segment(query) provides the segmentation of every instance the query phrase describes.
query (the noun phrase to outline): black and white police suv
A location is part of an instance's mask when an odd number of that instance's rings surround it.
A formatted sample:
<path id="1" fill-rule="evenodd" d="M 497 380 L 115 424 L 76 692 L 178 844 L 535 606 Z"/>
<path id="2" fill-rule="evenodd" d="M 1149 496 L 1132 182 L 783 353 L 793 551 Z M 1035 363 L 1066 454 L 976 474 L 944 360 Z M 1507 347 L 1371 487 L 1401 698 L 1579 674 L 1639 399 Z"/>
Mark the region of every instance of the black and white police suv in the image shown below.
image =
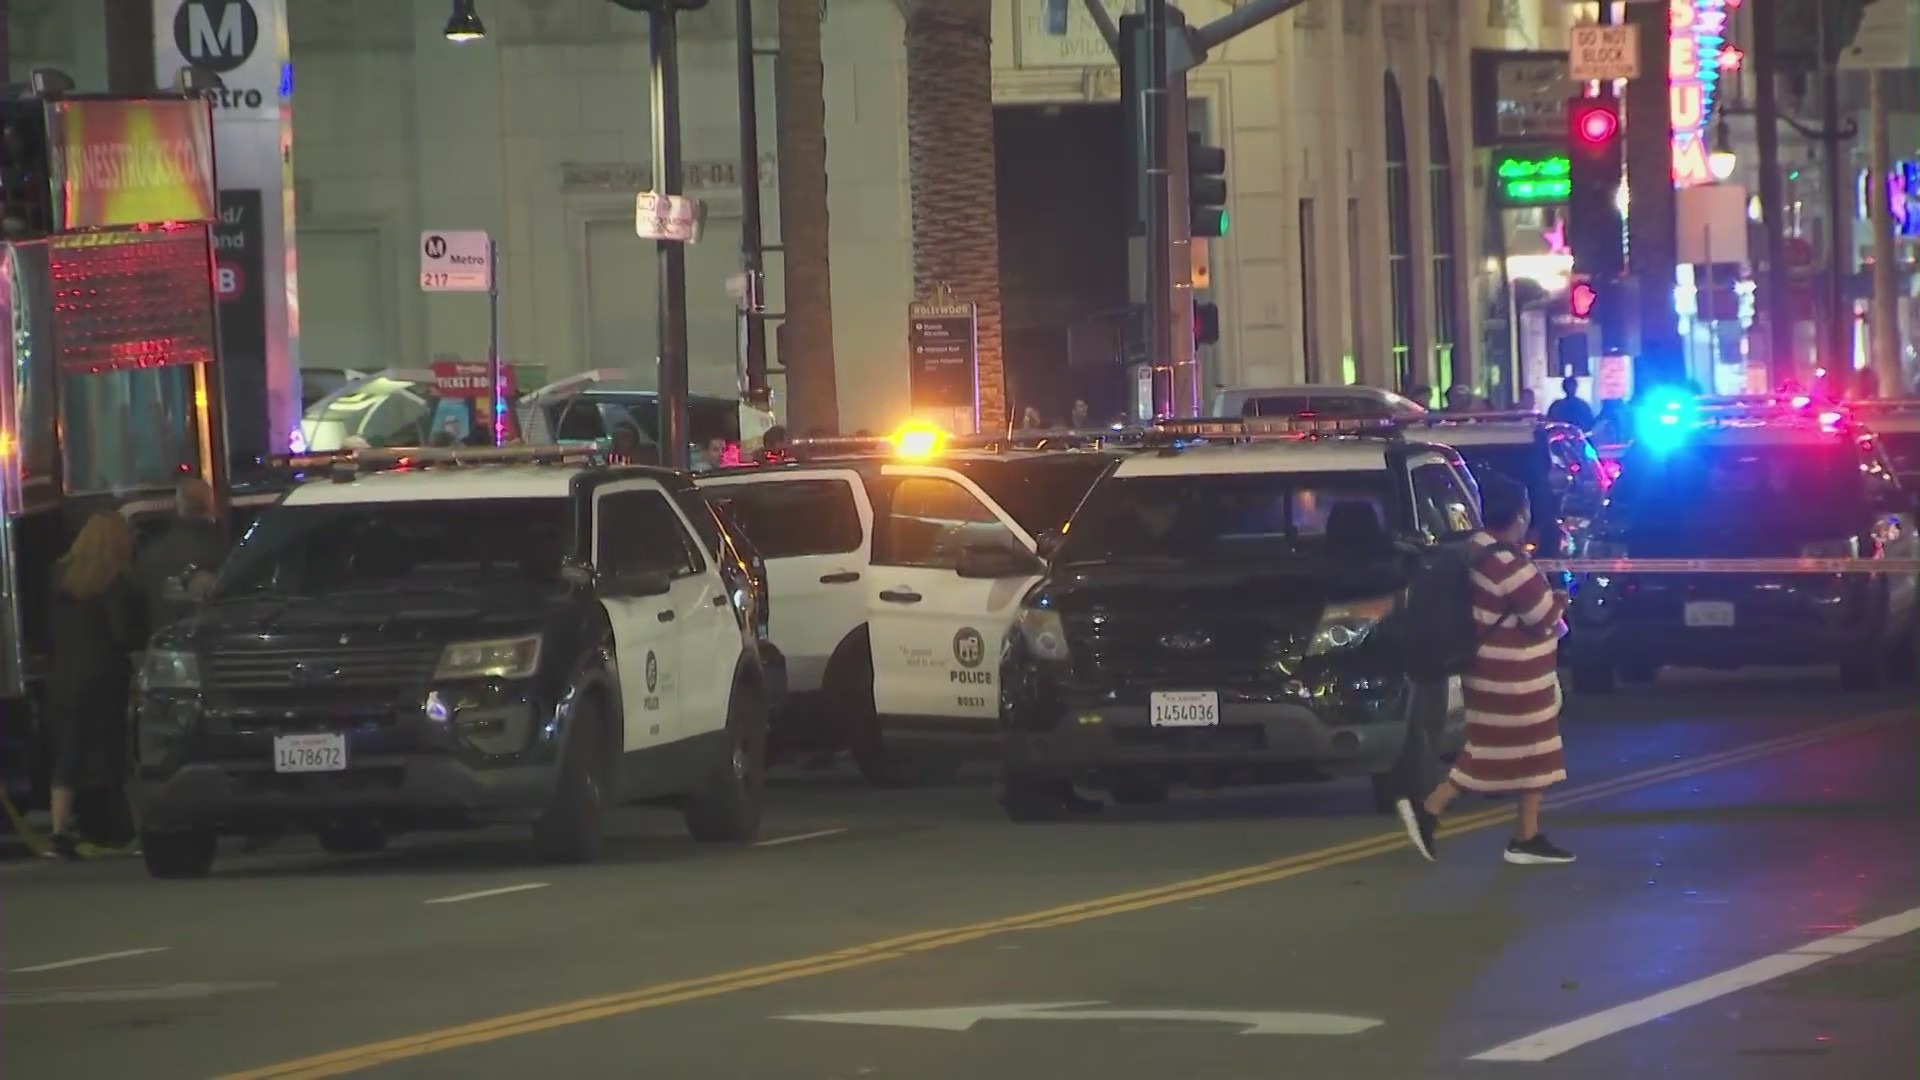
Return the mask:
<path id="1" fill-rule="evenodd" d="M 1611 692 L 1619 681 L 1650 682 L 1664 665 L 1732 669 L 1752 665 L 1837 664 L 1844 686 L 1865 691 L 1879 687 L 1889 674 L 1912 675 L 1919 644 L 1920 583 L 1912 572 L 1873 572 L 1875 560 L 1910 560 L 1920 555 L 1914 494 L 1902 488 L 1877 436 L 1855 425 L 1842 409 L 1739 399 L 1674 400 L 1637 421 L 1637 437 L 1583 554 L 1590 560 L 1625 560 L 1621 569 L 1583 573 L 1569 610 L 1571 667 L 1577 691 Z M 1800 560 L 1831 560 L 1834 572 L 1824 572 L 1788 567 Z M 1672 561 L 1684 564 L 1635 573 L 1632 563 Z"/>
<path id="2" fill-rule="evenodd" d="M 680 806 L 694 838 L 736 842 L 754 837 L 762 816 L 766 716 L 781 679 L 777 656 L 763 646 L 764 590 L 727 525 L 682 474 L 656 468 L 603 466 L 581 451 L 368 451 L 292 489 L 246 532 L 200 611 L 152 641 L 138 682 L 136 798 L 146 864 L 155 877 L 199 876 L 210 869 L 219 835 L 314 831 L 327 851 L 373 851 L 400 830 L 458 828 L 500 819 L 530 821 L 540 855 L 560 862 L 595 858 L 609 806 L 647 800 Z"/>
<path id="3" fill-rule="evenodd" d="M 1398 436 L 1390 422 L 1265 419 L 1174 423 L 1162 428 L 1202 438 L 1127 457 L 1092 489 L 1064 535 L 1051 538 L 1048 572 L 1020 597 L 1009 624 L 987 626 L 986 656 L 1000 656 L 999 708 L 1008 766 L 1004 806 L 1016 822 L 1048 816 L 1062 808 L 1062 782 L 1104 787 L 1121 802 L 1159 802 L 1173 785 L 1231 786 L 1371 774 L 1381 809 L 1392 800 L 1385 777 L 1405 739 L 1413 697 L 1400 650 L 1375 632 L 1393 612 L 1421 549 L 1472 532 L 1480 524 L 1478 490 L 1457 452 Z M 1449 686 L 1445 752 L 1465 737 L 1457 679 Z"/>
<path id="4" fill-rule="evenodd" d="M 915 455 L 846 441 L 853 453 L 779 465 L 723 470 L 700 477 L 700 489 L 738 522 L 765 558 L 772 600 L 771 638 L 788 665 L 789 702 L 775 719 L 775 743 L 792 748 L 849 749 L 862 773 L 878 784 L 926 781 L 957 763 L 969 730 L 989 749 L 997 710 L 992 651 L 1023 590 L 1039 577 L 1038 537 L 1063 526 L 1090 487 L 1121 455 L 1098 447 L 1066 450 L 933 448 Z M 997 636 L 974 651 L 956 649 L 956 642 L 983 642 L 989 629 Z"/>

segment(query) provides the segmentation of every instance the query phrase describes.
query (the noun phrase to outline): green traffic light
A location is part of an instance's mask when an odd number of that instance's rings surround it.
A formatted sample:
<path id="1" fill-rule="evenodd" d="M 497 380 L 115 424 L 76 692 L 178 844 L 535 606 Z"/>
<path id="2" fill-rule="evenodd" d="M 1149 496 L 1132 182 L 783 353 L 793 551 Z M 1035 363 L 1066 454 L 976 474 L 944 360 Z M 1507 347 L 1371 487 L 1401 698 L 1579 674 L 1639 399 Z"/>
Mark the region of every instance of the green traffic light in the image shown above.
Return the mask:
<path id="1" fill-rule="evenodd" d="M 1227 211 L 1223 209 L 1220 213 L 1219 224 L 1219 235 L 1225 238 L 1229 230 L 1229 215 Z"/>

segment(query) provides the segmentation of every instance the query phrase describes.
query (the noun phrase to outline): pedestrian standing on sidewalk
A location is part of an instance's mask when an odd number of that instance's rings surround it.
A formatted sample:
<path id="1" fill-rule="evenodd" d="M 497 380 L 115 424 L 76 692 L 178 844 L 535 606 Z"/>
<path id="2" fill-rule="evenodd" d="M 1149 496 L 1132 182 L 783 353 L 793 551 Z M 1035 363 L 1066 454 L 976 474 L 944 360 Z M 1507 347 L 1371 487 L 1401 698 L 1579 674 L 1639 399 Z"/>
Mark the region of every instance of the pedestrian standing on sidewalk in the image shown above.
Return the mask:
<path id="1" fill-rule="evenodd" d="M 1540 808 L 1545 789 L 1566 779 L 1558 720 L 1562 703 L 1557 667 L 1558 640 L 1565 632 L 1566 595 L 1556 592 L 1520 546 L 1531 524 L 1526 488 L 1504 477 L 1490 476 L 1481 482 L 1484 529 L 1471 537 L 1473 617 L 1481 632 L 1472 666 L 1463 678 L 1467 743 L 1447 777 L 1417 806 L 1401 806 L 1402 818 L 1411 818 L 1410 837 L 1425 857 L 1433 858 L 1433 831 L 1439 817 L 1462 790 L 1486 794 L 1517 794 L 1520 816 L 1505 855 L 1506 862 L 1524 865 L 1571 863 L 1575 856 L 1552 843 L 1540 829 Z"/>
<path id="2" fill-rule="evenodd" d="M 128 759 L 128 706 L 133 674 L 131 655 L 145 644 L 143 597 L 131 579 L 132 535 L 127 521 L 117 512 L 102 511 L 89 518 L 56 569 L 46 701 L 54 751 L 51 803 L 53 855 L 77 858 L 76 797 L 122 798 Z"/>

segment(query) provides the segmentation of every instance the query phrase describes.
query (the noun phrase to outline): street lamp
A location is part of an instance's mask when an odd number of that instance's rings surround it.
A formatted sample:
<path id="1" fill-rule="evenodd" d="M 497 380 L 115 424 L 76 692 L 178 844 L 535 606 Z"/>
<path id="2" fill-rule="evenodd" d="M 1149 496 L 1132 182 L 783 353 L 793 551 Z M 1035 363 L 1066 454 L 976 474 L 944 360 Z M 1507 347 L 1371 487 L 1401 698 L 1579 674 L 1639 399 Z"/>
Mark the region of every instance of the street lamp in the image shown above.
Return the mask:
<path id="1" fill-rule="evenodd" d="M 453 0 L 452 11 L 444 32 L 446 39 L 459 45 L 483 39 L 486 35 L 486 29 L 475 9 L 474 0 Z"/>
<path id="2" fill-rule="evenodd" d="M 1717 125 L 1713 149 L 1710 153 L 1708 163 L 1711 174 L 1717 182 L 1725 182 L 1732 176 L 1737 166 L 1737 156 L 1731 148 L 1727 122 L 1723 117 Z"/>

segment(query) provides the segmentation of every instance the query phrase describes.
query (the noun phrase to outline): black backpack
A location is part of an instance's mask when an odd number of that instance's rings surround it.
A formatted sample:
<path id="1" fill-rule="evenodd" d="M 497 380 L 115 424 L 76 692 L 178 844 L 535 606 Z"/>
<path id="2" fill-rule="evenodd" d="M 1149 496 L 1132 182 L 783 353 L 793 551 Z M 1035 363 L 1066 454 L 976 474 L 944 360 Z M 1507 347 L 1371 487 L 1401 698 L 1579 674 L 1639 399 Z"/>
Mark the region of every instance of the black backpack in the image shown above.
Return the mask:
<path id="1" fill-rule="evenodd" d="M 1434 683 L 1469 672 L 1485 634 L 1474 619 L 1471 572 L 1497 548 L 1480 549 L 1465 541 L 1435 547 L 1424 553 L 1410 577 L 1405 606 L 1400 613 L 1398 629 L 1406 672 L 1417 682 Z"/>

